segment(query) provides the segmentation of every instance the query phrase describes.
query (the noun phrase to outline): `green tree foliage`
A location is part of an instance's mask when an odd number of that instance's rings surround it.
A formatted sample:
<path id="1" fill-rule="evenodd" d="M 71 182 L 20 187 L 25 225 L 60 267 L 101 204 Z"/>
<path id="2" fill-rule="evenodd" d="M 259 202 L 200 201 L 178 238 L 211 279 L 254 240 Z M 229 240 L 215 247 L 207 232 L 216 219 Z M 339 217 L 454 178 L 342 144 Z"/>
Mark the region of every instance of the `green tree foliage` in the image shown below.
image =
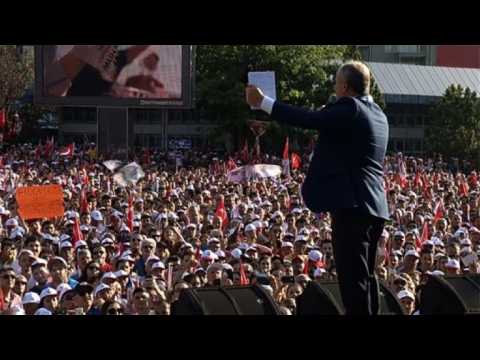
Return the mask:
<path id="1" fill-rule="evenodd" d="M 480 149 L 480 101 L 476 93 L 467 88 L 463 88 L 459 85 L 452 85 L 446 91 L 444 95 L 439 102 L 432 107 L 430 115 L 431 123 L 426 132 L 426 146 L 429 151 L 443 154 L 449 156 L 474 160 L 479 159 Z"/>
<path id="2" fill-rule="evenodd" d="M 244 100 L 244 93 L 248 71 L 275 71 L 277 84 L 277 97 L 290 104 L 304 107 L 314 110 L 325 104 L 333 93 L 334 76 L 339 66 L 343 61 L 355 59 L 356 55 L 351 46 L 337 45 L 203 45 L 196 48 L 196 69 L 197 107 L 202 110 L 219 113 L 220 123 L 212 135 L 215 139 L 221 134 L 227 132 L 232 134 L 237 148 L 245 137 L 253 138 L 247 126 L 248 120 L 261 118 L 262 114 L 251 112 Z M 290 128 L 282 130 L 277 124 L 272 123 L 267 134 L 264 138 L 267 144 L 277 144 L 279 139 L 287 133 L 299 136 L 310 137 L 311 133 Z"/>

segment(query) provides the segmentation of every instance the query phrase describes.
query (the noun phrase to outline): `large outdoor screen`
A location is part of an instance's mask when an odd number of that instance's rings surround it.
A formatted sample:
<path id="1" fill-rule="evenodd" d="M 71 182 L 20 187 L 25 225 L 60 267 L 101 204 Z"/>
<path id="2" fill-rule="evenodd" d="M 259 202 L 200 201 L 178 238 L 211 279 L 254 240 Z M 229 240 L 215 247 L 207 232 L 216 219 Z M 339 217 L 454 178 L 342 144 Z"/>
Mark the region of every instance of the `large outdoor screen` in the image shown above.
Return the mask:
<path id="1" fill-rule="evenodd" d="M 192 46 L 186 45 L 43 45 L 36 47 L 36 85 L 35 98 L 38 103 L 58 105 L 101 106 L 126 106 L 177 107 L 188 108 L 193 106 L 193 61 Z"/>

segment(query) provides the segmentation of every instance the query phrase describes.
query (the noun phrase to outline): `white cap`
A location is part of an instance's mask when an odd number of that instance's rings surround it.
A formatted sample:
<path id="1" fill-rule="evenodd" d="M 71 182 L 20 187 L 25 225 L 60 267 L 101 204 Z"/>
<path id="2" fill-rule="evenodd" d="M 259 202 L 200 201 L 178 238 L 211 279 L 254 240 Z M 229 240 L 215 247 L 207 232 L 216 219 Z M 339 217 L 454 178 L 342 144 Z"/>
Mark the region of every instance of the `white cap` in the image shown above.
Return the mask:
<path id="1" fill-rule="evenodd" d="M 409 298 L 415 301 L 415 297 L 412 292 L 411 292 L 407 290 L 401 290 L 397 295 L 397 296 L 400 300 L 405 298 Z"/>
<path id="2" fill-rule="evenodd" d="M 317 262 L 322 260 L 323 258 L 323 254 L 318 250 L 311 250 L 308 254 L 308 258 L 312 261 Z"/>
<path id="3" fill-rule="evenodd" d="M 102 245 L 114 245 L 114 241 L 110 238 L 106 237 L 108 238 L 103 239 L 101 242 Z"/>
<path id="4" fill-rule="evenodd" d="M 104 283 L 102 283 L 98 285 L 95 289 L 94 294 L 94 296 L 95 298 L 98 294 L 99 293 L 104 290 L 109 289 L 110 289 L 110 286 Z"/>
<path id="5" fill-rule="evenodd" d="M 296 237 L 294 242 L 297 243 L 295 242 L 302 241 L 307 242 L 307 238 L 304 236 L 300 235 Z"/>
<path id="6" fill-rule="evenodd" d="M 91 212 L 91 218 L 96 221 L 103 221 L 103 217 L 100 211 L 96 210 L 95 210 Z"/>
<path id="7" fill-rule="evenodd" d="M 157 269 L 161 269 L 165 270 L 165 266 L 163 262 L 162 261 L 158 261 L 154 263 L 151 268 L 152 270 Z"/>
<path id="8" fill-rule="evenodd" d="M 88 246 L 87 242 L 83 240 L 79 240 L 81 241 L 77 241 L 75 244 L 75 249 L 76 249 L 81 246 Z"/>
<path id="9" fill-rule="evenodd" d="M 446 268 L 460 269 L 460 264 L 458 260 L 453 259 L 449 259 L 445 265 Z"/>
<path id="10" fill-rule="evenodd" d="M 326 271 L 326 270 L 322 268 L 317 268 L 316 270 L 315 268 L 314 274 L 314 278 L 317 277 L 323 276 L 321 275 L 327 272 Z"/>
<path id="11" fill-rule="evenodd" d="M 293 248 L 293 244 L 290 242 L 282 242 L 281 245 L 282 248 L 287 247 L 289 248 Z"/>
<path id="12" fill-rule="evenodd" d="M 114 275 L 116 276 L 116 278 L 124 277 L 128 277 L 129 276 L 128 272 L 127 272 L 123 270 L 119 270 L 115 272 L 114 271 Z"/>
<path id="13" fill-rule="evenodd" d="M 66 292 L 70 291 L 73 289 L 67 284 L 60 284 L 57 288 L 57 293 L 59 293 L 60 294 L 59 299 L 61 301 Z"/>
<path id="14" fill-rule="evenodd" d="M 18 227 L 12 231 L 10 235 L 10 239 L 15 239 L 17 237 L 23 237 L 24 235 L 24 233 L 21 228 Z"/>
<path id="15" fill-rule="evenodd" d="M 63 235 L 60 235 L 59 239 L 60 243 L 61 243 L 67 240 L 71 239 L 71 237 L 70 236 L 66 234 L 61 234 Z"/>
<path id="16" fill-rule="evenodd" d="M 213 252 L 209 250 L 205 250 L 202 254 L 201 258 L 203 259 L 216 260 L 218 259 L 218 256 Z"/>
<path id="17" fill-rule="evenodd" d="M 225 270 L 229 270 L 233 271 L 233 267 L 229 264 L 228 263 L 224 263 L 223 265 L 223 269 Z"/>
<path id="18" fill-rule="evenodd" d="M 243 254 L 241 249 L 237 248 L 235 248 L 235 249 L 231 251 L 231 256 L 236 259 L 239 259 L 242 255 Z"/>
<path id="19" fill-rule="evenodd" d="M 420 257 L 417 251 L 415 250 L 410 250 L 405 253 L 405 257 L 410 256 L 415 256 L 416 258 L 420 258 Z"/>
<path id="20" fill-rule="evenodd" d="M 123 254 L 118 260 L 118 261 L 122 261 L 135 262 L 134 258 L 127 254 Z"/>
<path id="21" fill-rule="evenodd" d="M 18 222 L 15 218 L 11 218 L 9 219 L 5 222 L 5 226 L 9 226 L 16 227 L 18 226 Z"/>
<path id="22" fill-rule="evenodd" d="M 56 290 L 50 287 L 48 287 L 43 290 L 42 291 L 40 295 L 40 299 L 42 300 L 46 297 L 51 296 L 57 296 L 58 294 Z"/>
<path id="23" fill-rule="evenodd" d="M 219 250 L 214 253 L 220 258 L 225 258 L 226 256 L 225 252 L 221 250 Z"/>
<path id="24" fill-rule="evenodd" d="M 472 241 L 471 243 L 470 239 L 466 238 L 462 240 L 460 241 L 462 242 L 460 242 L 462 246 L 470 246 L 472 245 Z"/>
<path id="25" fill-rule="evenodd" d="M 63 258 L 59 256 L 56 256 L 54 257 L 50 259 L 49 259 L 48 263 L 59 262 L 64 266 L 67 268 L 68 268 L 68 264 L 66 260 Z"/>
<path id="26" fill-rule="evenodd" d="M 307 228 L 304 228 L 300 229 L 300 230 L 298 234 L 300 235 L 304 235 L 307 236 L 311 233 L 310 232 Z"/>
<path id="27" fill-rule="evenodd" d="M 40 297 L 37 293 L 33 292 L 28 292 L 23 295 L 22 303 L 23 305 L 28 304 L 34 303 L 39 305 L 41 300 Z"/>
<path id="28" fill-rule="evenodd" d="M 48 266 L 47 265 L 47 260 L 46 260 L 42 258 L 36 258 L 38 259 L 34 261 L 31 266 L 34 267 L 38 265 Z"/>
<path id="29" fill-rule="evenodd" d="M 405 237 L 405 233 L 401 231 L 397 231 L 394 233 L 394 237 L 401 236 L 401 237 Z"/>
<path id="30" fill-rule="evenodd" d="M 272 216 L 272 218 L 275 218 L 279 216 L 283 218 L 283 213 L 280 211 L 276 211 Z"/>
<path id="31" fill-rule="evenodd" d="M 300 213 L 298 214 L 302 213 L 302 209 L 298 208 L 294 208 L 292 211 L 292 213 Z"/>
<path id="32" fill-rule="evenodd" d="M 0 215 L 10 215 L 10 211 L 6 210 L 3 206 L 0 206 Z"/>
<path id="33" fill-rule="evenodd" d="M 245 232 L 248 231 L 256 231 L 256 229 L 255 225 L 251 224 L 247 225 L 245 228 Z"/>
<path id="34" fill-rule="evenodd" d="M 194 224 L 189 224 L 185 227 L 190 228 L 196 228 L 196 225 Z"/>
<path id="35" fill-rule="evenodd" d="M 38 309 L 34 314 L 35 315 L 52 315 L 52 312 L 48 310 L 47 309 L 42 307 L 43 308 Z"/>
<path id="36" fill-rule="evenodd" d="M 85 225 L 81 225 L 80 228 L 81 231 L 89 231 L 90 229 L 90 227 L 89 226 L 84 224 Z"/>
<path id="37" fill-rule="evenodd" d="M 22 249 L 19 253 L 17 257 L 18 258 L 24 254 L 28 254 L 29 256 L 29 257 L 33 258 L 37 259 L 36 258 L 32 251 L 27 249 Z"/>
<path id="38" fill-rule="evenodd" d="M 443 276 L 445 275 L 444 272 L 443 272 L 439 270 L 436 270 L 432 272 L 431 275 L 436 276 Z"/>
<path id="39" fill-rule="evenodd" d="M 210 238 L 207 242 L 207 244 L 214 243 L 214 242 L 218 243 L 221 241 L 217 238 L 214 237 Z"/>
<path id="40" fill-rule="evenodd" d="M 105 279 L 117 280 L 115 279 L 117 278 L 113 272 L 106 272 L 102 277 L 102 282 Z"/>
<path id="41" fill-rule="evenodd" d="M 59 247 L 60 249 L 67 248 L 67 247 L 71 248 L 73 247 L 71 242 L 67 241 L 64 241 L 63 243 L 62 241 Z"/>

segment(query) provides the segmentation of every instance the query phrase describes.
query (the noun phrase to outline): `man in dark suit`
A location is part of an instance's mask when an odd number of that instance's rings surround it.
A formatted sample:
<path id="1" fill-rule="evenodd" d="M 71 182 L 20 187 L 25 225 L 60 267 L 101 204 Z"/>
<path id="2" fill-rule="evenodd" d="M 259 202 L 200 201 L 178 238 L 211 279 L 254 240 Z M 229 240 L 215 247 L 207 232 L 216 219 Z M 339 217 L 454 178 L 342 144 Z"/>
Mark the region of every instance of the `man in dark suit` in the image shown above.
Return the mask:
<path id="1" fill-rule="evenodd" d="M 335 89 L 337 101 L 324 107 L 319 111 L 309 111 L 293 107 L 273 100 L 263 95 L 261 90 L 253 86 L 248 86 L 246 90 L 247 103 L 270 114 L 272 119 L 280 123 L 307 129 L 315 129 L 320 131 L 319 137 L 307 176 L 302 187 L 302 196 L 307 207 L 314 212 L 318 213 L 327 211 L 331 213 L 334 247 L 334 255 L 342 298 L 347 314 L 363 315 L 378 314 L 379 306 L 378 282 L 375 276 L 375 261 L 378 241 L 382 233 L 385 220 L 390 219 L 383 183 L 383 164 L 388 141 L 388 123 L 385 114 L 369 95 L 370 85 L 370 70 L 361 62 L 349 62 L 337 71 Z"/>

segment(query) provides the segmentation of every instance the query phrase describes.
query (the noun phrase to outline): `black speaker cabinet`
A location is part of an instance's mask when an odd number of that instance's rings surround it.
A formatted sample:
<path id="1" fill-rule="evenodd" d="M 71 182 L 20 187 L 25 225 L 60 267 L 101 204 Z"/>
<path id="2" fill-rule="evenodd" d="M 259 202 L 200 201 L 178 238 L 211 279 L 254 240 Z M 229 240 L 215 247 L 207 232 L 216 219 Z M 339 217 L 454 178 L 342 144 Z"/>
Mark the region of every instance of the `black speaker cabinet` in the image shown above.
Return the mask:
<path id="1" fill-rule="evenodd" d="M 278 307 L 269 294 L 261 287 L 255 285 L 251 286 L 238 286 L 214 288 L 186 289 L 181 292 L 178 300 L 172 304 L 172 315 L 279 315 Z"/>
<path id="2" fill-rule="evenodd" d="M 420 292 L 420 314 L 425 315 L 446 314 L 473 314 L 480 315 L 480 274 L 471 274 L 473 275 L 451 276 L 442 277 L 438 276 L 430 276 L 427 282 Z"/>
<path id="3" fill-rule="evenodd" d="M 320 283 L 313 281 L 308 284 L 304 292 L 297 299 L 297 315 L 344 315 L 345 311 L 340 292 L 338 282 L 329 282 L 325 281 Z M 404 315 L 404 311 L 396 296 L 384 284 L 380 282 L 380 315 Z"/>

